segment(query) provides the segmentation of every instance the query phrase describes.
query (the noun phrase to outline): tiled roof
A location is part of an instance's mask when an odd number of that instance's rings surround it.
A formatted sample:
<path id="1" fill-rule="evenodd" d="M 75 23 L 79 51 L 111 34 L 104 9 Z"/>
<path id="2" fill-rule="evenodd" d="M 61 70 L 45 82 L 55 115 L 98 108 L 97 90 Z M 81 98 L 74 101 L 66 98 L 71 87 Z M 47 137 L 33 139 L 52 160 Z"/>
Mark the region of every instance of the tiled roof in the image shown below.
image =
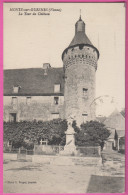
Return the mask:
<path id="1" fill-rule="evenodd" d="M 109 139 L 114 139 L 115 134 L 115 130 L 110 130 L 110 134 L 111 133 L 109 137 Z"/>
<path id="2" fill-rule="evenodd" d="M 93 46 L 91 42 L 88 38 L 86 34 L 83 32 L 77 32 L 74 37 L 69 46 L 70 47 L 81 44 L 92 45 Z"/>
<path id="3" fill-rule="evenodd" d="M 116 109 L 115 109 L 113 113 L 109 116 L 108 115 L 107 119 L 103 122 L 106 126 L 107 127 L 117 130 L 125 130 L 125 119 L 120 112 Z"/>
<path id="4" fill-rule="evenodd" d="M 67 48 L 63 51 L 62 56 L 62 61 L 63 59 L 64 53 L 67 52 L 68 49 L 74 47 L 82 45 L 82 46 L 87 45 L 85 46 L 91 47 L 96 50 L 96 51 L 99 59 L 99 52 L 97 48 L 95 48 L 87 36 L 85 32 L 85 24 L 81 19 L 81 18 L 77 21 L 76 26 L 76 28 L 75 35 L 73 39 Z"/>
<path id="5" fill-rule="evenodd" d="M 104 116 L 99 117 L 101 116 L 97 116 L 96 119 L 98 122 L 104 123 L 104 122 L 106 119 L 106 117 Z"/>
<path id="6" fill-rule="evenodd" d="M 125 135 L 125 131 L 123 130 L 116 130 L 118 137 L 124 137 Z"/>
<path id="7" fill-rule="evenodd" d="M 51 68 L 47 69 L 47 75 L 44 74 L 45 72 L 46 71 L 42 68 L 30 68 L 28 69 L 14 69 L 4 70 L 4 95 L 14 95 L 13 91 L 13 87 L 18 86 L 20 86 L 21 87 L 17 95 L 54 95 L 54 84 L 60 84 L 61 87 L 60 92 L 58 95 L 63 95 L 64 93 L 64 80 L 63 75 L 64 77 L 63 68 Z"/>

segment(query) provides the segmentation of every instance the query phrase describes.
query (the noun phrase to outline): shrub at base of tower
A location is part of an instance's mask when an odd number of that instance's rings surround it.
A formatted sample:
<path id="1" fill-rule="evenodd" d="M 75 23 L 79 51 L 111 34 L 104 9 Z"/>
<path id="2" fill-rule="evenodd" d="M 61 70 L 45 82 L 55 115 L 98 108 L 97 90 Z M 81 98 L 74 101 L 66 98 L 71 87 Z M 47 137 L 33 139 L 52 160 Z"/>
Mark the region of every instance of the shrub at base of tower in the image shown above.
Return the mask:
<path id="1" fill-rule="evenodd" d="M 84 124 L 82 124 L 80 128 L 76 126 L 76 124 L 77 123 L 73 122 L 73 126 L 76 133 L 75 136 L 75 144 L 79 146 L 99 146 L 97 145 L 101 146 L 101 149 L 103 149 L 105 140 L 107 140 L 107 139 L 110 135 L 110 131 L 106 128 L 104 124 L 96 121 L 91 121 L 89 122 L 88 122 Z"/>

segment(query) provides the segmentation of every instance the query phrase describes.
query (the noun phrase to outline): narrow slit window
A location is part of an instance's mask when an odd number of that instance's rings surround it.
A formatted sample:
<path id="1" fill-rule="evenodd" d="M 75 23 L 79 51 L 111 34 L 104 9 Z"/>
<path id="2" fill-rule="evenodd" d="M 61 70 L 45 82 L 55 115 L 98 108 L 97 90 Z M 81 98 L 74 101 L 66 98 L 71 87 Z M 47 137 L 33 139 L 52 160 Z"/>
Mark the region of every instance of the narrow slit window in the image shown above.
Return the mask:
<path id="1" fill-rule="evenodd" d="M 86 97 L 87 97 L 88 91 L 88 89 L 87 88 L 83 88 L 83 96 Z"/>
<path id="2" fill-rule="evenodd" d="M 58 119 L 59 117 L 59 113 L 52 113 L 52 119 Z"/>
<path id="3" fill-rule="evenodd" d="M 86 123 L 87 121 L 88 114 L 82 114 L 83 119 L 83 123 Z"/>

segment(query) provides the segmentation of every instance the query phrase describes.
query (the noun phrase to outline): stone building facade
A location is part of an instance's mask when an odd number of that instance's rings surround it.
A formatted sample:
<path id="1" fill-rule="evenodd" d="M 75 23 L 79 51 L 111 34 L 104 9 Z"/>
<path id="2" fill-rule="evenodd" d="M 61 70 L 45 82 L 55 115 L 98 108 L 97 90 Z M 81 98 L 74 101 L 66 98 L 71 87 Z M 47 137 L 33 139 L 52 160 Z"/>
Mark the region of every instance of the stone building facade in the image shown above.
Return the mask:
<path id="1" fill-rule="evenodd" d="M 7 70 L 4 71 L 4 121 L 21 121 L 25 120 L 29 121 L 36 120 L 51 120 L 57 118 L 64 118 L 64 111 L 63 113 L 64 107 L 64 95 L 63 97 L 64 91 L 63 72 L 63 68 L 53 68 L 49 66 L 47 68 L 46 63 L 45 63 L 42 68 L 17 69 L 13 69 Z"/>
<path id="2" fill-rule="evenodd" d="M 75 35 L 72 41 L 68 47 L 64 51 L 62 55 L 63 68 L 53 68 L 47 63 L 44 64 L 42 68 L 6 70 L 4 72 L 4 120 L 6 121 L 35 120 L 49 120 L 57 118 L 67 119 L 72 116 L 74 120 L 76 120 L 78 125 L 89 120 L 95 120 L 95 105 L 91 106 L 91 104 L 95 98 L 95 75 L 97 68 L 97 61 L 99 57 L 99 51 L 92 44 L 85 33 L 85 24 L 80 17 L 75 26 Z"/>

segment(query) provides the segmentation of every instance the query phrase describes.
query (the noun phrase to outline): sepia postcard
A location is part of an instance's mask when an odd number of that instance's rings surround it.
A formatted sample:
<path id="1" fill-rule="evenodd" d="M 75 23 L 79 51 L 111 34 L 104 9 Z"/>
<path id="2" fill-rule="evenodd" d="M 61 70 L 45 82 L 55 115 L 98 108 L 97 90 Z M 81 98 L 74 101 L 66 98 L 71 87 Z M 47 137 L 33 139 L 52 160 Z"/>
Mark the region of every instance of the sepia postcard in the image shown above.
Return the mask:
<path id="1" fill-rule="evenodd" d="M 125 193 L 126 189 L 125 182 L 126 178 L 125 163 L 126 143 L 125 145 L 126 136 L 125 115 L 126 111 L 125 98 L 126 43 L 126 2 L 63 2 L 11 2 L 7 1 L 3 3 L 3 123 L 3 194 L 48 194 L 65 194 L 70 193 L 74 194 L 99 193 Z"/>

